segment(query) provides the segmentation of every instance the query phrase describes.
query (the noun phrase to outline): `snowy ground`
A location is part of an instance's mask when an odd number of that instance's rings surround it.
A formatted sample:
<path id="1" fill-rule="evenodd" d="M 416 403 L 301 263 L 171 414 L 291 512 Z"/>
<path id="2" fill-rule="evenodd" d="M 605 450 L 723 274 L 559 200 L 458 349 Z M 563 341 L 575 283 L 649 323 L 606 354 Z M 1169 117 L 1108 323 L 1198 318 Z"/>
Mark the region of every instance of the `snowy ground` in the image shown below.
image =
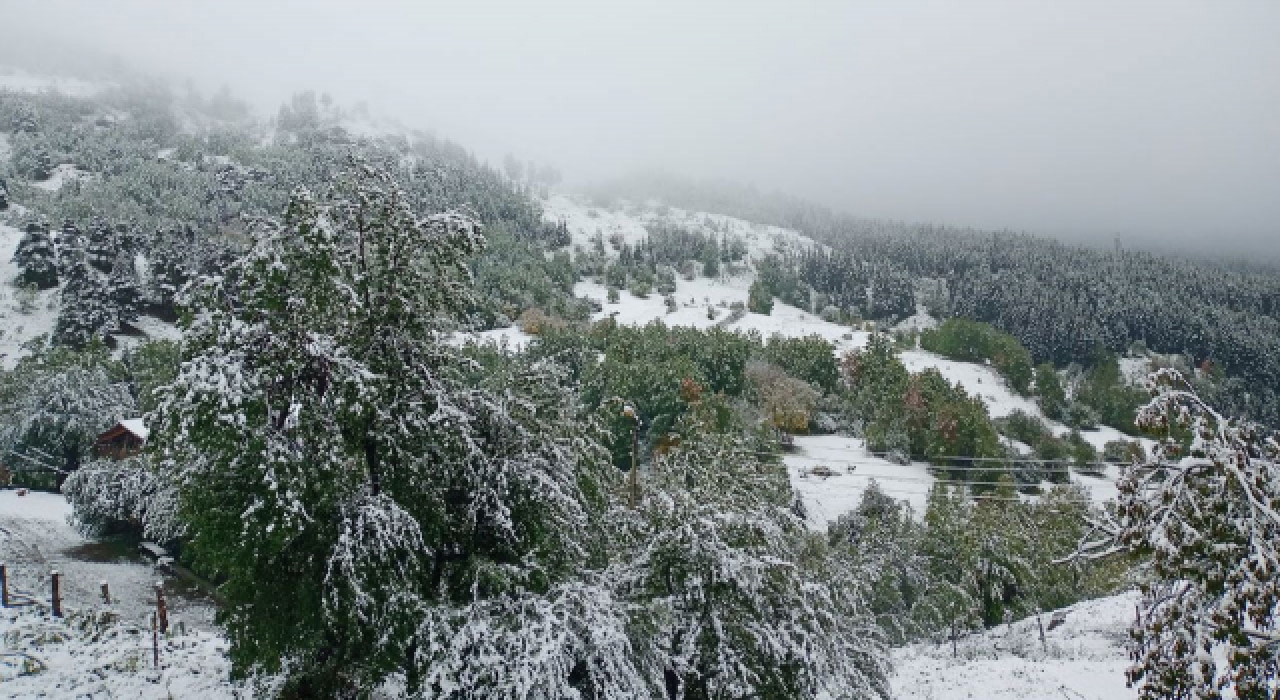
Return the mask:
<path id="1" fill-rule="evenodd" d="M 866 345 L 869 332 L 826 321 L 807 311 L 775 301 L 771 315 L 744 312 L 734 321 L 728 306 L 745 302 L 754 274 L 749 265 L 737 274 L 725 273 L 716 278 L 676 279 L 677 310 L 669 312 L 661 295 L 638 298 L 621 289 L 618 302 L 609 304 L 605 286 L 586 279 L 575 286 L 575 295 L 598 300 L 603 306 L 592 320 L 614 317 L 620 323 L 640 325 L 659 319 L 670 326 L 721 327 L 736 331 L 793 337 L 816 334 L 833 343 L 838 356 Z M 855 504 L 872 476 L 886 491 L 910 501 L 920 514 L 932 480 L 923 465 L 899 466 L 867 455 L 857 439 L 834 436 L 797 438 L 798 454 L 787 457 L 795 485 L 810 507 L 811 524 L 819 526 Z M 746 243 L 751 263 L 780 250 L 817 245 L 795 231 L 757 224 L 725 216 L 690 212 L 649 202 L 642 205 L 629 204 L 612 209 L 594 207 L 570 196 L 554 195 L 542 202 L 546 219 L 567 224 L 573 246 L 589 248 L 596 233 L 604 236 L 606 253 L 617 255 L 608 239 L 614 235 L 633 246 L 648 237 L 646 226 L 663 221 L 707 233 L 738 238 Z M 1068 427 L 1045 418 L 1033 398 L 1017 394 L 990 365 L 954 361 L 920 349 L 900 352 L 901 361 L 912 373 L 931 368 L 983 400 L 994 419 L 1020 410 L 1040 418 L 1057 436 L 1069 433 Z M 1072 475 L 1100 501 L 1114 498 L 1114 467 L 1105 467 L 1102 478 Z M 513 349 L 524 346 L 531 338 L 514 328 L 473 335 L 477 340 L 505 339 Z M 1113 428 L 1105 427 L 1082 432 L 1083 438 L 1101 452 L 1106 442 L 1128 438 Z M 937 322 L 921 309 L 898 327 L 918 329 L 934 326 Z M 821 463 L 837 469 L 842 475 L 824 478 L 799 476 L 800 472 Z M 1127 373 L 1137 374 L 1139 362 L 1125 364 Z M 1141 441 L 1149 451 L 1154 442 L 1145 439 Z M 708 318 L 707 307 L 714 311 L 714 318 Z M 855 466 L 852 474 L 842 473 Z"/>
<path id="2" fill-rule="evenodd" d="M 866 451 L 864 441 L 858 438 L 830 435 L 826 436 L 796 436 L 795 450 L 783 457 L 792 485 L 805 504 L 809 527 L 824 532 L 828 523 L 856 507 L 863 493 L 874 480 L 885 493 L 897 500 L 908 501 L 918 519 L 923 517 L 929 492 L 936 480 L 929 470 L 929 465 L 922 462 L 900 465 L 870 454 Z M 1116 496 L 1114 480 L 1118 474 L 1113 466 L 1106 466 L 1099 477 L 1072 473 L 1071 480 L 1086 487 L 1096 503 L 1112 499 Z M 1040 486 L 1046 490 L 1052 486 L 1047 482 Z"/>
<path id="3" fill-rule="evenodd" d="M 19 497 L 17 490 L 0 490 L 0 560 L 6 563 L 10 593 L 14 600 L 32 604 L 0 610 L 0 697 L 120 697 L 143 698 L 192 697 L 232 697 L 225 683 L 229 667 L 224 654 L 225 643 L 213 628 L 213 605 L 189 584 L 156 571 L 130 544 L 86 539 L 67 522 L 72 509 L 61 495 L 35 492 Z M 160 670 L 152 666 L 152 644 L 148 619 L 155 606 L 154 584 L 159 581 L 165 588 L 173 634 L 162 642 Z M 51 571 L 60 571 L 65 620 L 53 619 L 49 613 Z M 99 594 L 102 581 L 108 582 L 113 602 L 103 605 Z M 187 634 L 177 635 L 180 621 Z"/>
<path id="4" fill-rule="evenodd" d="M 20 290 L 12 284 L 20 272 L 11 259 L 22 236 L 21 230 L 0 223 L 0 367 L 11 369 L 20 357 L 22 345 L 39 335 L 52 333 L 56 321 L 58 305 L 58 289 L 41 291 L 32 296 L 30 308 L 24 312 L 19 301 Z"/>
<path id="5" fill-rule="evenodd" d="M 1044 645 L 1040 642 L 1038 621 L 1033 617 L 959 640 L 955 657 L 950 643 L 920 643 L 893 650 L 895 673 L 892 681 L 894 697 L 900 700 L 968 700 L 972 699 L 1065 700 L 1118 700 L 1138 697 L 1136 689 L 1127 688 L 1124 673 L 1129 664 L 1125 648 L 1128 626 L 1134 614 L 1137 596 L 1136 592 L 1084 602 L 1064 609 L 1065 619 L 1061 626 L 1049 631 L 1052 613 L 1040 616 L 1046 630 Z"/>

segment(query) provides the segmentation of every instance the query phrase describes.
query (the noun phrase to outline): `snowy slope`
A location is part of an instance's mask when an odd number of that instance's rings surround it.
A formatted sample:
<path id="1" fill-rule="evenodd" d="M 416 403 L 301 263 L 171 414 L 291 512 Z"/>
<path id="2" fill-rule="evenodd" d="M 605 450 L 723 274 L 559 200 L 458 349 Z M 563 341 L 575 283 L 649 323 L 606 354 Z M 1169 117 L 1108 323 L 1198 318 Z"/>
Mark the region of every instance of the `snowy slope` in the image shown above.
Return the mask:
<path id="1" fill-rule="evenodd" d="M 615 209 L 600 208 L 568 196 L 555 194 L 542 202 L 546 219 L 567 224 L 573 246 L 590 247 L 593 236 L 603 235 L 607 255 L 617 255 L 608 241 L 614 235 L 631 246 L 647 238 L 647 226 L 656 223 L 678 224 L 701 232 L 740 238 L 747 244 L 749 265 L 737 275 L 723 274 L 716 278 L 676 279 L 677 310 L 669 312 L 661 295 L 651 294 L 642 300 L 621 289 L 618 302 L 609 304 L 605 286 L 587 279 L 575 285 L 575 295 L 600 301 L 603 310 L 593 315 L 593 321 L 612 317 L 622 324 L 642 325 L 657 319 L 671 326 L 720 327 L 738 331 L 792 337 L 816 334 L 833 343 L 838 355 L 866 346 L 869 332 L 829 322 L 809 312 L 777 301 L 770 316 L 746 312 L 733 321 L 728 306 L 746 301 L 748 289 L 754 278 L 751 264 L 777 251 L 815 245 L 811 240 L 794 231 L 756 224 L 731 217 L 686 211 L 654 203 L 627 204 Z M 932 481 L 922 464 L 904 467 L 867 455 L 860 440 L 835 436 L 797 437 L 797 453 L 786 458 L 796 490 L 806 499 L 811 526 L 820 527 L 854 505 L 873 476 L 888 493 L 909 501 L 920 514 Z M 1033 398 L 1017 394 L 990 365 L 954 361 L 920 349 L 900 352 L 901 361 L 912 373 L 931 368 L 984 401 L 993 419 L 1021 411 L 1040 418 L 1056 435 L 1067 435 L 1068 427 L 1046 419 Z M 1099 501 L 1115 497 L 1115 468 L 1106 467 L 1101 478 L 1073 474 Z M 1111 427 L 1081 432 L 1084 439 L 1100 451 L 1108 440 L 1130 439 Z M 852 465 L 854 473 L 824 478 L 799 476 L 801 472 L 820 463 L 844 472 Z M 920 329 L 937 324 L 923 309 L 898 327 Z M 510 338 L 512 347 L 520 347 L 529 337 L 512 329 L 475 335 Z M 708 305 L 715 311 L 715 319 L 707 318 Z M 1149 450 L 1154 442 L 1144 439 L 1143 444 Z"/>
<path id="2" fill-rule="evenodd" d="M 923 517 L 929 492 L 937 479 L 929 471 L 929 464 L 921 462 L 900 465 L 867 453 L 863 439 L 834 435 L 819 436 L 795 436 L 794 451 L 783 457 L 793 487 L 805 504 L 808 526 L 824 532 L 828 524 L 857 506 L 863 493 L 873 480 L 889 497 L 909 503 L 918 519 Z M 1101 477 L 1072 473 L 1070 480 L 1085 487 L 1097 503 L 1114 499 L 1117 493 L 1114 482 L 1119 473 L 1115 466 L 1103 467 Z M 1045 481 L 1040 488 L 1047 490 L 1053 485 Z"/>
<path id="3" fill-rule="evenodd" d="M 927 495 L 934 481 L 927 464 L 917 462 L 902 466 L 868 454 L 863 439 L 832 435 L 828 436 L 800 436 L 795 438 L 796 452 L 783 457 L 793 487 L 804 501 L 808 524 L 813 529 L 825 531 L 827 524 L 856 507 L 864 491 L 873 480 L 890 496 L 909 503 L 917 517 L 921 517 L 925 510 Z M 833 473 L 828 474 L 814 467 L 826 467 Z"/>
<path id="4" fill-rule="evenodd" d="M 20 271 L 12 261 L 13 255 L 22 236 L 22 231 L 0 223 L 0 367 L 11 369 L 22 354 L 21 348 L 25 343 L 42 334 L 51 334 L 56 323 L 59 299 L 57 288 L 36 293 L 30 312 L 24 313 L 19 304 L 19 291 L 13 284 Z"/>
<path id="5" fill-rule="evenodd" d="M 24 93 L 35 93 L 54 92 L 73 97 L 86 97 L 94 95 L 109 87 L 109 83 L 92 82 L 70 77 L 32 73 L 22 69 L 6 66 L 0 66 L 0 90 Z"/>
<path id="6" fill-rule="evenodd" d="M 1036 618 L 1029 618 L 959 640 L 955 657 L 950 643 L 920 643 L 893 650 L 895 673 L 891 683 L 897 700 L 968 700 L 972 699 L 1063 700 L 1119 700 L 1138 697 L 1136 689 L 1127 688 L 1123 671 L 1130 665 L 1126 652 L 1127 631 L 1139 596 L 1135 592 L 1083 602 L 1064 609 L 1065 622 L 1054 630 L 1047 629 L 1053 614 L 1046 613 L 1040 617 L 1047 630 L 1042 645 Z"/>

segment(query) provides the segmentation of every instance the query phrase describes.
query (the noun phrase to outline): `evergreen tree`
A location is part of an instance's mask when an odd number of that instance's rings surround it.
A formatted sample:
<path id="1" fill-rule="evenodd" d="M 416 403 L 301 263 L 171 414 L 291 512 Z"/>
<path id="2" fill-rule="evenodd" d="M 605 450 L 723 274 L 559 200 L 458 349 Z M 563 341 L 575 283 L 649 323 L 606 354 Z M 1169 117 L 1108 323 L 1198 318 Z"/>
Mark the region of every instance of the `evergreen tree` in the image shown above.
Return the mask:
<path id="1" fill-rule="evenodd" d="M 107 293 L 115 319 L 114 327 L 119 328 L 121 323 L 130 323 L 137 320 L 141 302 L 141 294 L 135 261 L 133 255 L 122 251 L 116 255 L 110 269 L 110 274 L 107 280 Z"/>
<path id="2" fill-rule="evenodd" d="M 40 289 L 47 289 L 57 286 L 59 281 L 57 255 L 46 224 L 31 221 L 25 228 L 25 232 L 14 253 L 13 260 L 21 271 L 20 280 L 22 285 L 33 285 Z"/>
<path id="3" fill-rule="evenodd" d="M 61 305 L 53 336 L 55 343 L 75 348 L 82 348 L 95 338 L 104 339 L 118 329 L 118 315 L 105 279 L 81 259 L 77 262 L 71 262 L 64 266 L 64 278 L 61 293 Z"/>
<path id="4" fill-rule="evenodd" d="M 618 581 L 635 610 L 632 636 L 651 696 L 703 700 L 726 697 L 802 698 L 889 696 L 883 643 L 862 597 L 864 586 L 846 560 L 829 553 L 822 539 L 809 534 L 791 511 L 793 498 L 783 466 L 761 461 L 734 437 L 715 433 L 711 406 L 698 406 L 680 422 L 681 445 L 654 460 L 643 501 L 635 516 L 617 515 L 624 525 L 620 540 L 628 559 Z"/>
<path id="5" fill-rule="evenodd" d="M 925 517 L 925 528 L 921 544 L 922 553 L 929 563 L 928 586 L 913 610 L 914 624 L 923 632 L 955 640 L 960 634 L 982 627 L 983 606 L 978 576 L 980 569 L 980 550 L 975 533 L 969 526 L 969 506 L 962 495 L 951 493 L 948 486 L 938 483 L 930 490 Z"/>
<path id="6" fill-rule="evenodd" d="M 921 632 L 912 616 L 912 610 L 928 586 L 928 562 L 921 549 L 922 527 L 916 521 L 909 505 L 904 501 L 895 501 L 873 479 L 862 495 L 855 510 L 841 516 L 828 526 L 828 539 L 831 546 L 853 560 L 859 579 L 869 583 L 868 602 L 888 640 L 895 644 L 903 644 L 919 636 Z"/>
<path id="7" fill-rule="evenodd" d="M 774 303 L 773 298 L 773 294 L 769 287 L 759 279 L 753 281 L 749 288 L 747 306 L 748 310 L 752 312 L 767 315 L 771 313 Z"/>
<path id="8" fill-rule="evenodd" d="M 90 225 L 85 244 L 85 252 L 88 264 L 103 273 L 109 273 L 112 269 L 117 251 L 112 230 L 102 220 L 96 220 Z"/>
<path id="9" fill-rule="evenodd" d="M 1053 420 L 1064 420 L 1066 413 L 1066 407 L 1067 403 L 1065 390 L 1052 364 L 1044 363 L 1035 368 L 1035 392 L 1038 398 L 1038 402 L 1045 416 Z"/>
<path id="10" fill-rule="evenodd" d="M 450 212 L 419 220 L 391 178 L 357 161 L 321 199 L 301 190 L 292 198 L 283 223 L 263 228 L 252 251 L 198 291 L 181 373 L 164 394 L 156 439 L 178 492 L 196 561 L 225 580 L 220 618 L 226 626 L 236 669 L 286 673 L 286 695 L 342 696 L 373 687 L 390 673 L 401 673 L 408 695 L 465 692 L 468 697 L 569 697 L 589 686 L 600 696 L 632 698 L 637 681 L 629 671 L 617 611 L 606 592 L 577 574 L 598 553 L 595 522 L 608 456 L 577 417 L 562 374 L 552 365 L 528 363 L 494 375 L 501 388 L 468 383 L 471 362 L 440 339 L 441 321 L 469 306 L 467 259 L 484 241 L 472 219 Z"/>
<path id="11" fill-rule="evenodd" d="M 6 183 L 3 178 L 0 178 L 0 211 L 6 211 L 9 207 L 9 194 Z"/>

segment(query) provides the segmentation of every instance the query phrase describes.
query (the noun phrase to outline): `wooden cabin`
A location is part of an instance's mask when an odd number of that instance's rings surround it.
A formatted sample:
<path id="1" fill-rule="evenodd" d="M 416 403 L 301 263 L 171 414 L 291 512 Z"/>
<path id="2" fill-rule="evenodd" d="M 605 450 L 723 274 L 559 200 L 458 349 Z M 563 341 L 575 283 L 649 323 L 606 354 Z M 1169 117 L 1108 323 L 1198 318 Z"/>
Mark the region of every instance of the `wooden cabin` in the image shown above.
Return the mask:
<path id="1" fill-rule="evenodd" d="M 94 446 L 94 454 L 100 458 L 119 460 L 133 456 L 141 452 L 148 435 L 148 431 L 143 420 L 139 418 L 120 421 L 111 428 L 98 436 Z"/>

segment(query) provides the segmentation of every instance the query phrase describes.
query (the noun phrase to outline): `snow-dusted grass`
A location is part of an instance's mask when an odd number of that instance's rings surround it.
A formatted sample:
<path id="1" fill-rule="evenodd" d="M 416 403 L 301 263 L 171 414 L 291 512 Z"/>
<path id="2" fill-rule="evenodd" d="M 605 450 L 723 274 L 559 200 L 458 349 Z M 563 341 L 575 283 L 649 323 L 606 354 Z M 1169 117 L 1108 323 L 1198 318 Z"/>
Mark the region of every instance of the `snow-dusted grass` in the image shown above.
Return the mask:
<path id="1" fill-rule="evenodd" d="M 212 699 L 237 697 L 229 680 L 230 664 L 226 656 L 227 642 L 220 636 L 197 630 L 160 638 L 160 668 L 154 666 L 152 633 L 148 625 L 117 619 L 108 605 L 85 609 L 67 608 L 64 619 L 52 618 L 44 606 L 0 609 L 0 632 L 5 642 L 0 654 L 0 694 L 12 698 L 131 698 L 146 699 L 191 698 Z"/>
<path id="2" fill-rule="evenodd" d="M 213 605 L 181 582 L 164 576 L 127 546 L 87 539 L 70 525 L 71 507 L 62 495 L 34 491 L 19 497 L 17 490 L 0 490 L 0 560 L 6 563 L 11 595 L 15 601 L 31 601 L 30 605 L 0 610 L 0 697 L 98 698 L 232 697 L 224 641 L 212 624 Z M 149 616 L 154 609 L 154 584 L 164 582 L 173 634 L 162 642 L 160 670 L 153 668 Z M 50 573 L 59 570 L 65 619 L 52 619 L 49 609 Z M 108 582 L 113 600 L 104 605 L 99 593 L 101 581 Z M 180 620 L 187 636 L 177 635 Z"/>
<path id="3" fill-rule="evenodd" d="M 951 642 L 915 644 L 894 650 L 895 675 L 892 680 L 894 697 L 903 700 L 1037 699 L 1072 700 L 1118 700 L 1137 697 L 1136 689 L 1126 688 L 1124 672 L 1129 665 L 1125 647 L 1128 626 L 1133 617 L 1138 596 L 1134 592 L 1084 602 L 1064 609 L 1065 623 L 1050 631 L 1051 612 L 1040 616 L 1046 629 L 1045 644 L 1040 643 L 1038 623 L 1033 617 L 967 637 L 958 642 L 958 655 L 953 657 Z"/>

